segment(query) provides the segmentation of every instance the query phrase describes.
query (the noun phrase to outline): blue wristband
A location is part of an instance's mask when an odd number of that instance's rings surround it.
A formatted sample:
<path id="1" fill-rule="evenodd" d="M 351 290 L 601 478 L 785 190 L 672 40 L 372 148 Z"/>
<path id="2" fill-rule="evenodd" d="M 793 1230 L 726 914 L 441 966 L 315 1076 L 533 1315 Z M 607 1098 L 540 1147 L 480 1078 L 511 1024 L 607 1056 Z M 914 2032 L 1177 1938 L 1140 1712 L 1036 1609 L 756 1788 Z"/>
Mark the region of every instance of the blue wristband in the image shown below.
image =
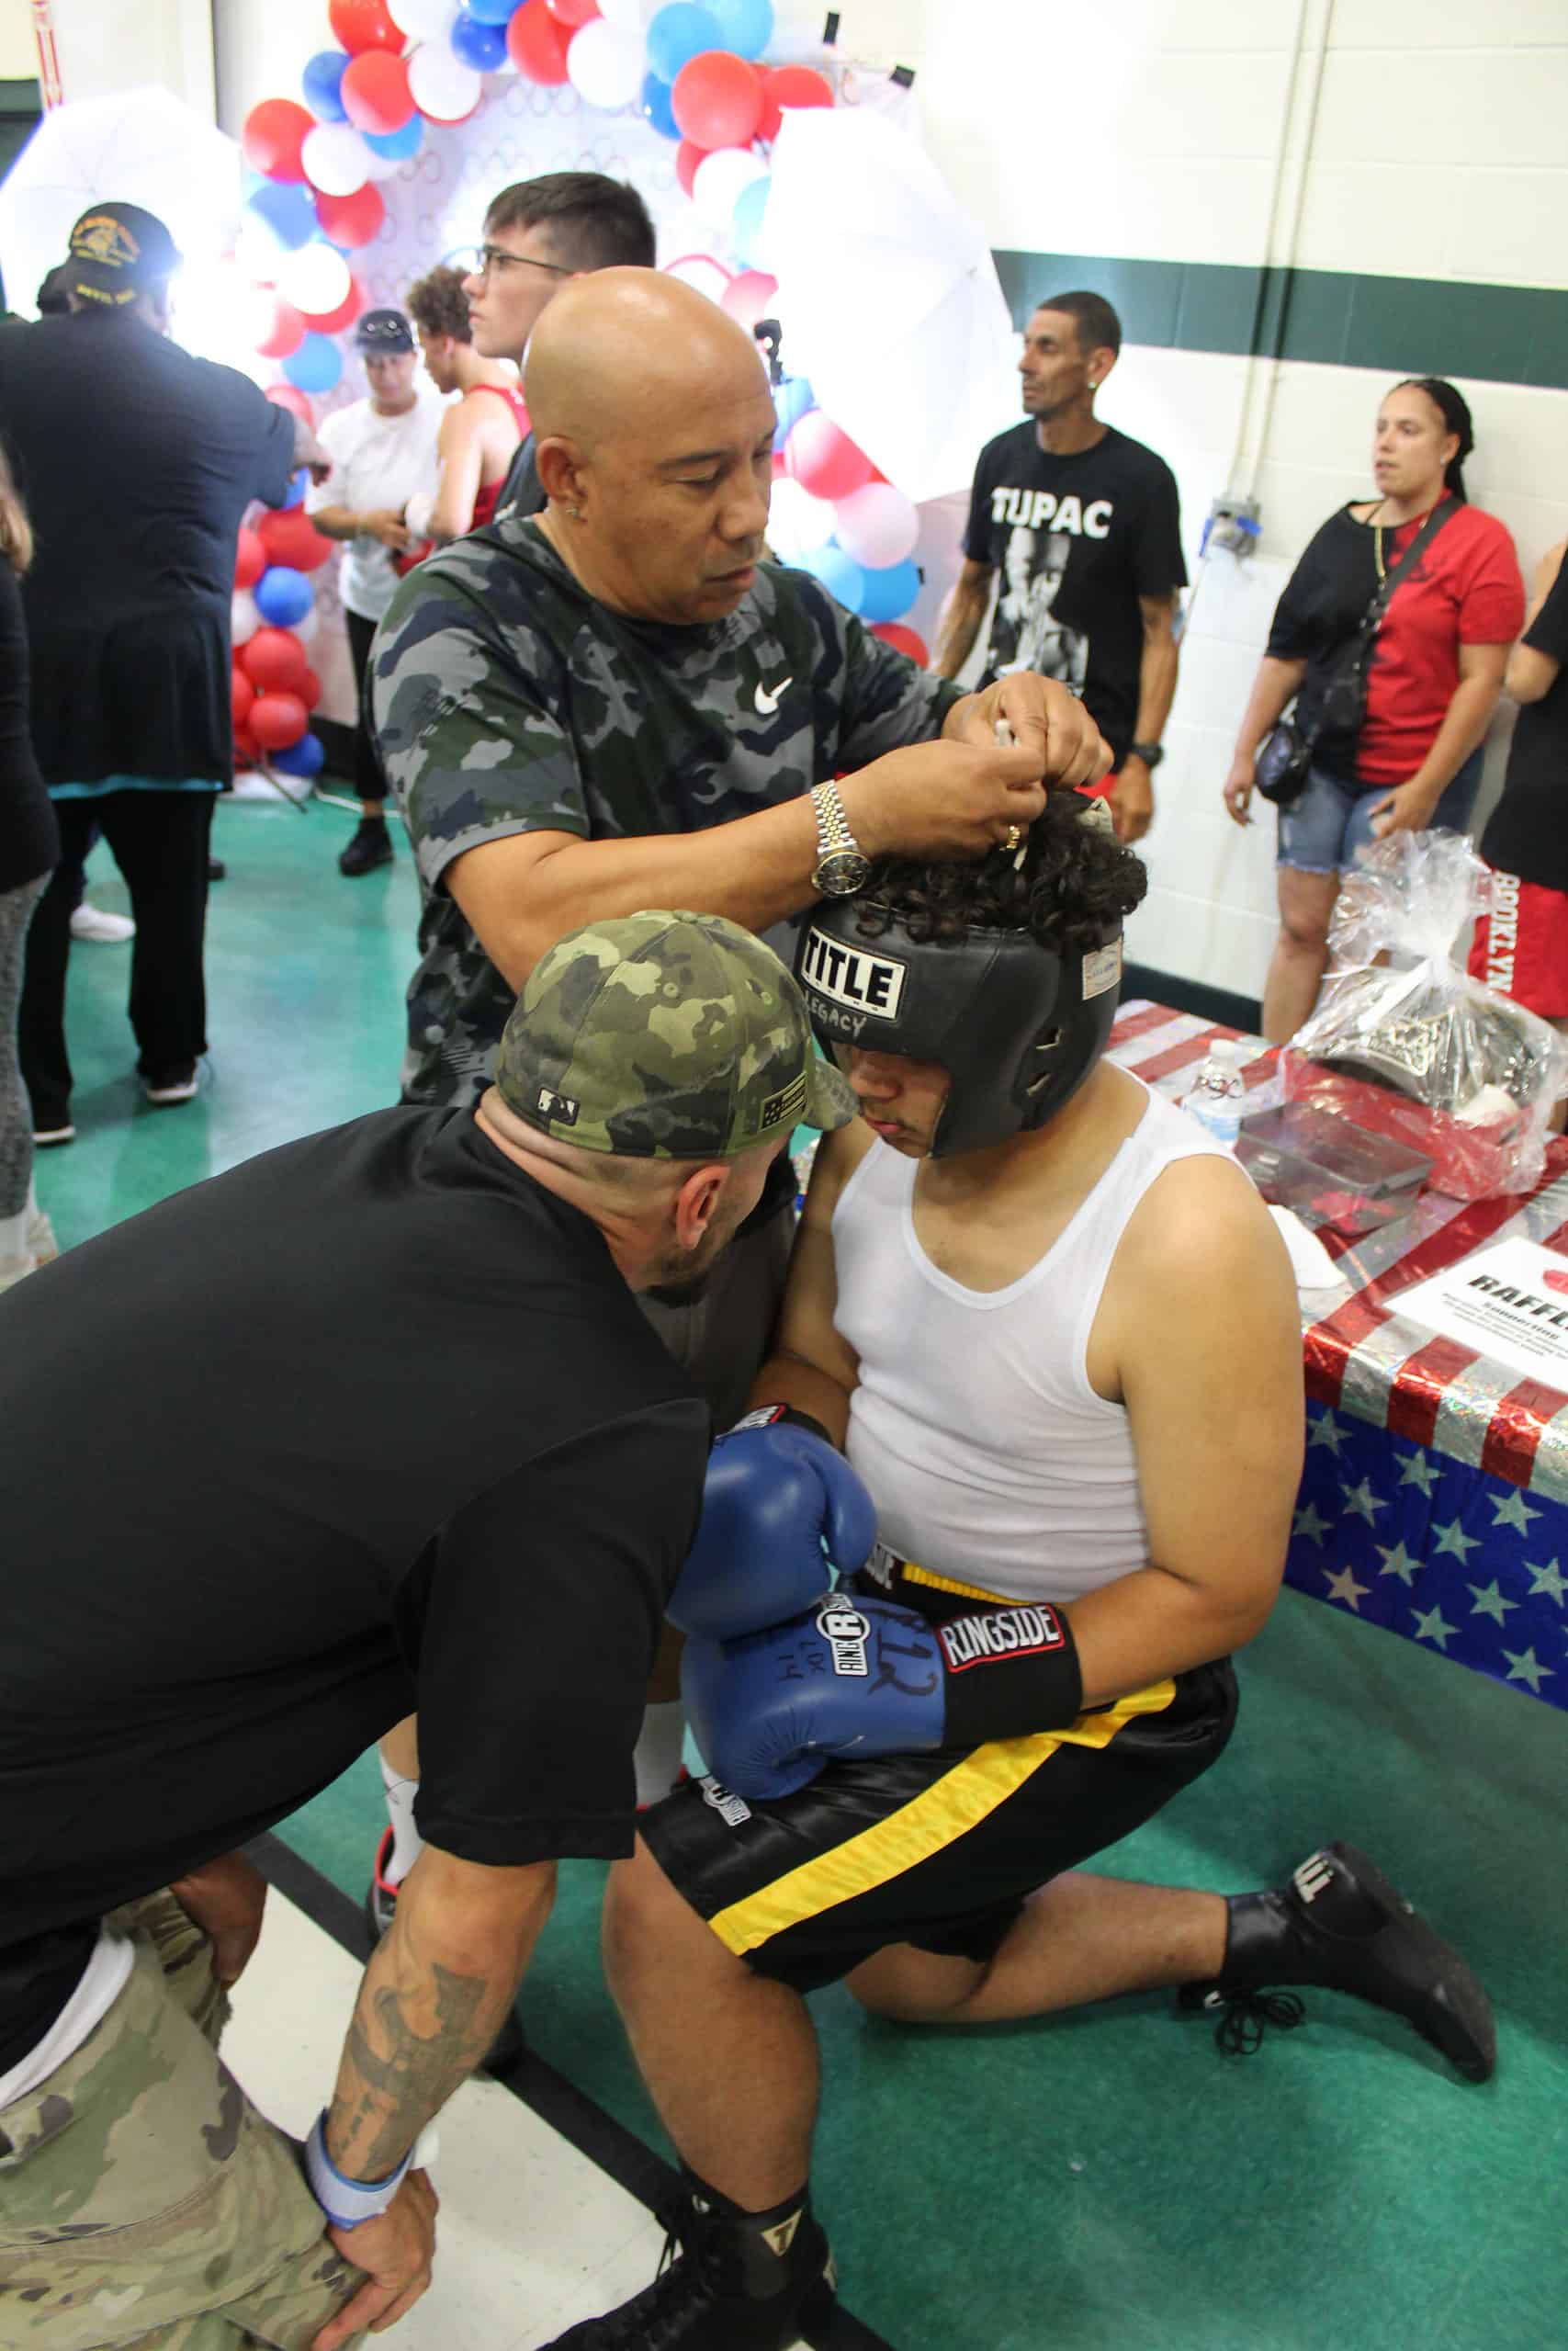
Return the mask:
<path id="1" fill-rule="evenodd" d="M 394 2172 L 382 2181 L 371 2183 L 351 2181 L 339 2173 L 326 2153 L 324 2138 L 326 2110 L 320 2113 L 305 2143 L 305 2172 L 309 2186 L 330 2222 L 346 2232 L 383 2213 L 392 2201 L 414 2159 L 415 2149 L 411 2148 Z"/>

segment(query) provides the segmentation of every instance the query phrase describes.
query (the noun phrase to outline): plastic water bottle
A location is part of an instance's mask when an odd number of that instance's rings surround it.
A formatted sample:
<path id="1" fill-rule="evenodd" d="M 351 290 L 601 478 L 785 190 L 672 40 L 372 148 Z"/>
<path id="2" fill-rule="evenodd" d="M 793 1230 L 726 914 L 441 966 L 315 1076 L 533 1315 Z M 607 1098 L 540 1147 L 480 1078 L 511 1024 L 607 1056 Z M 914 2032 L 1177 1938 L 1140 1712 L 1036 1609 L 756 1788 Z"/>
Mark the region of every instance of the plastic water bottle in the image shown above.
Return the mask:
<path id="1" fill-rule="evenodd" d="M 1235 1039 L 1215 1038 L 1181 1106 L 1198 1119 L 1217 1141 L 1233 1147 L 1238 1137 L 1245 1093 L 1238 1060 L 1238 1046 Z"/>

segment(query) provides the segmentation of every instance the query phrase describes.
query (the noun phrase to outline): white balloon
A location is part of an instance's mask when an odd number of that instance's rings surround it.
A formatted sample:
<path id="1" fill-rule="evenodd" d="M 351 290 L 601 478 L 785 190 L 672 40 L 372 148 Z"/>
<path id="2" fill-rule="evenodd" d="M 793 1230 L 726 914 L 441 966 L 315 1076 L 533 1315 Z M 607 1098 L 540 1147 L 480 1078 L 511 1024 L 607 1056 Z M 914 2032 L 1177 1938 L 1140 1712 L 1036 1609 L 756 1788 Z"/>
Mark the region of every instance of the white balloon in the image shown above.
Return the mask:
<path id="1" fill-rule="evenodd" d="M 654 9 L 653 0 L 600 0 L 600 13 L 603 20 L 615 28 L 641 35 Z"/>
<path id="2" fill-rule="evenodd" d="M 847 554 L 866 568 L 884 569 L 901 562 L 912 555 L 919 536 L 919 516 L 913 503 L 891 483 L 871 483 L 835 502 L 836 537 Z"/>
<path id="3" fill-rule="evenodd" d="M 457 0 L 388 0 L 388 12 L 394 25 L 409 38 L 419 41 L 441 41 L 446 40 L 458 13 Z"/>
<path id="4" fill-rule="evenodd" d="M 408 62 L 409 88 L 421 112 L 437 122 L 451 123 L 465 119 L 478 105 L 482 94 L 482 78 L 479 72 L 460 62 L 445 44 L 427 42 L 413 51 Z"/>
<path id="5" fill-rule="evenodd" d="M 586 23 L 573 34 L 567 53 L 568 78 L 587 105 L 614 111 L 635 102 L 640 95 L 644 70 L 644 45 L 640 28 L 626 29 L 599 18 Z"/>
<path id="6" fill-rule="evenodd" d="M 743 189 L 758 178 L 767 175 L 768 167 L 761 157 L 749 148 L 727 147 L 711 152 L 698 165 L 693 178 L 693 200 L 702 216 L 713 225 L 728 229 L 731 224 L 735 205 Z"/>
<path id="7" fill-rule="evenodd" d="M 231 599 L 231 635 L 234 647 L 243 646 L 253 637 L 261 625 L 261 616 L 252 593 L 247 590 L 235 590 Z"/>
<path id="8" fill-rule="evenodd" d="M 313 240 L 284 258 L 278 266 L 276 286 L 284 299 L 308 316 L 321 316 L 337 310 L 349 294 L 352 283 L 349 266 L 341 251 L 332 244 Z"/>
<path id="9" fill-rule="evenodd" d="M 291 632 L 302 645 L 308 646 L 317 636 L 319 626 L 319 611 L 317 605 L 313 604 L 299 621 L 291 624 Z"/>
<path id="10" fill-rule="evenodd" d="M 834 535 L 836 519 L 833 504 L 811 496 L 795 480 L 785 475 L 772 483 L 769 522 L 766 534 L 768 543 L 782 560 L 794 565 L 807 552 L 826 546 Z"/>
<path id="11" fill-rule="evenodd" d="M 350 123 L 320 124 L 305 136 L 299 153 L 309 181 L 318 191 L 330 196 L 348 196 L 366 185 L 373 156 L 360 132 Z"/>
<path id="12" fill-rule="evenodd" d="M 715 302 L 719 302 L 730 281 L 730 273 L 713 256 L 692 251 L 663 266 L 664 273 L 691 287 Z"/>

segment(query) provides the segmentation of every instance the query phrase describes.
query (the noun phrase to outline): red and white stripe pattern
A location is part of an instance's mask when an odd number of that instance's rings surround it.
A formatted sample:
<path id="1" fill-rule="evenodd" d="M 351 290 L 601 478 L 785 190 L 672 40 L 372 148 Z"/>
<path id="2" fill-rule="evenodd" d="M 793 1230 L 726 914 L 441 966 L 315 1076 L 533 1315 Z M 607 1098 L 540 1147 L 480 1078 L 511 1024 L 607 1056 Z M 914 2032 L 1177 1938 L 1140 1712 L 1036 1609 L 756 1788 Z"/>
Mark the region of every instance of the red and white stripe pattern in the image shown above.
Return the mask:
<path id="1" fill-rule="evenodd" d="M 1308 1394 L 1324 1403 L 1558 1501 L 1568 1502 L 1568 1394 L 1526 1377 L 1453 1340 L 1434 1337 L 1398 1315 L 1397 1294 L 1493 1240 L 1521 1237 L 1568 1253 L 1568 1141 L 1551 1142 L 1543 1176 L 1531 1192 L 1467 1203 L 1427 1192 L 1411 1215 L 1353 1244 L 1320 1234 L 1346 1276 L 1348 1294 L 1324 1318 L 1303 1323 Z M 1259 1038 L 1137 1000 L 1121 1008 L 1108 1056 L 1171 1099 L 1180 1098 L 1214 1037 L 1235 1037 L 1240 1046 L 1244 1083 L 1258 1087 L 1272 1076 L 1276 1053 Z"/>

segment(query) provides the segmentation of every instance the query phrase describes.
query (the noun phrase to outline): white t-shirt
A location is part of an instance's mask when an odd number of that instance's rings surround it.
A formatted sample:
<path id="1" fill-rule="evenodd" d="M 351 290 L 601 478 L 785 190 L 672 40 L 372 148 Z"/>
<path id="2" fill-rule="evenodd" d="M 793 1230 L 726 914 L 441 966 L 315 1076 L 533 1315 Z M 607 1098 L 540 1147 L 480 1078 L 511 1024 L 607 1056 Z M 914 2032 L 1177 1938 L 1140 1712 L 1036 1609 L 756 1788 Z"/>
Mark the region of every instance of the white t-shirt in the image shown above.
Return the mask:
<path id="1" fill-rule="evenodd" d="M 313 513 L 333 505 L 361 513 L 382 508 L 400 509 L 417 492 L 434 492 L 438 482 L 436 446 L 445 403 L 422 389 L 412 410 L 394 416 L 378 415 L 367 398 L 334 413 L 322 422 L 318 435 L 333 458 L 333 472 L 326 483 L 308 490 L 307 511 Z M 391 550 L 369 534 L 360 534 L 344 544 L 338 592 L 346 609 L 366 619 L 378 620 L 385 612 L 400 582 Z"/>

